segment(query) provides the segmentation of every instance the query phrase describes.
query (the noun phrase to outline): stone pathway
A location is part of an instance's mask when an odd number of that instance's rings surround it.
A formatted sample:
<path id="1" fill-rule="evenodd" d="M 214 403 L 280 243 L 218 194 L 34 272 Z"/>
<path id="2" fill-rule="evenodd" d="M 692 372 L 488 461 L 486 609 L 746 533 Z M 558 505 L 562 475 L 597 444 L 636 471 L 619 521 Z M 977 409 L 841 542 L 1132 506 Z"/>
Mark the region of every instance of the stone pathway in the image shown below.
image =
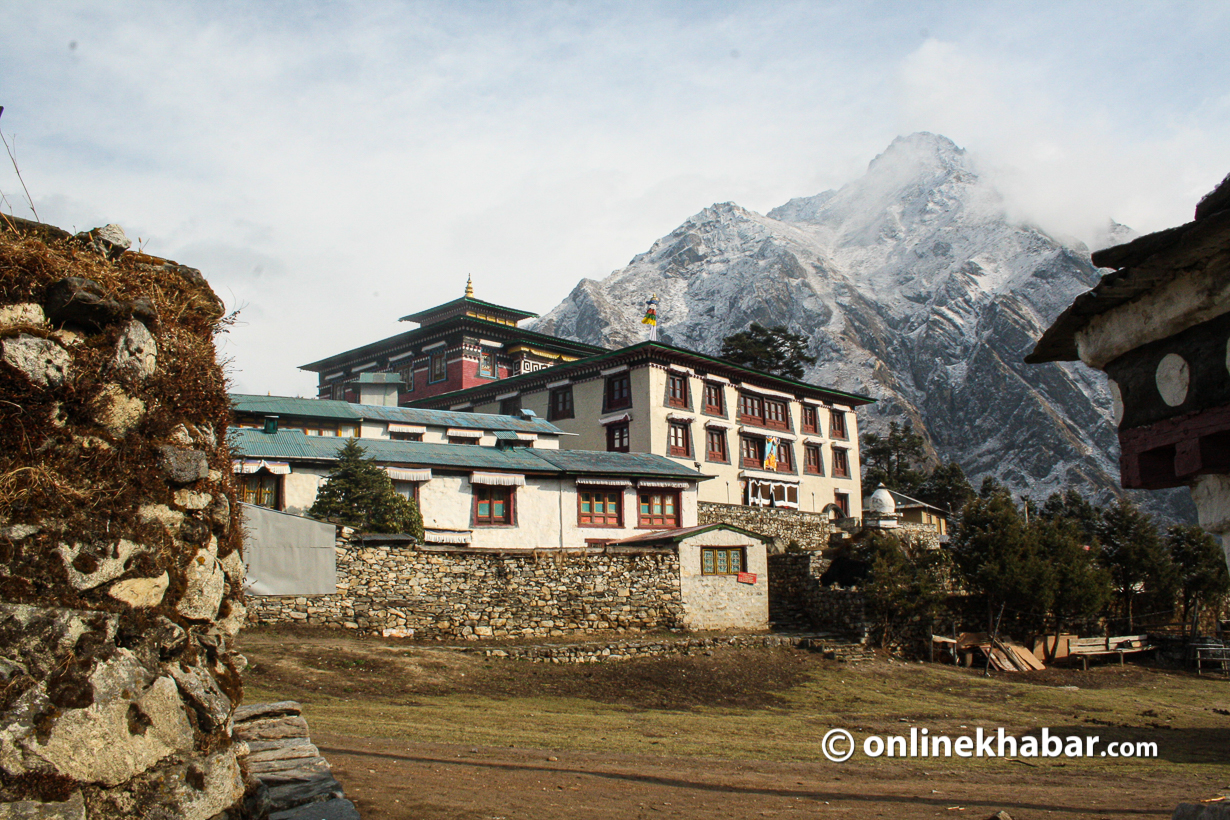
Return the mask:
<path id="1" fill-rule="evenodd" d="M 242 705 L 235 710 L 233 737 L 247 744 L 249 752 L 246 758 L 246 769 L 265 785 L 270 806 L 269 820 L 361 820 L 352 802 L 344 798 L 342 787 L 331 773 L 331 767 L 310 740 L 306 720 L 302 717 L 300 704 L 293 701 Z"/>

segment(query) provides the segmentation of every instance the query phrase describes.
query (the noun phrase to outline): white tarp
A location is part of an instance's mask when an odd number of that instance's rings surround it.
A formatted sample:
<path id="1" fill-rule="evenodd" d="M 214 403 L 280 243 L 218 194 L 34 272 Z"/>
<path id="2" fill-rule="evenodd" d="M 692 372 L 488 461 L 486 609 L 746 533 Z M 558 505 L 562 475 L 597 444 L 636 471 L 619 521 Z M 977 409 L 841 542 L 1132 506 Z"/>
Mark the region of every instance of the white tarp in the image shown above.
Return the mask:
<path id="1" fill-rule="evenodd" d="M 241 505 L 244 520 L 245 536 L 244 560 L 247 567 L 246 592 L 255 595 L 312 595 L 335 594 L 336 587 L 335 526 L 330 524 L 245 503 Z"/>

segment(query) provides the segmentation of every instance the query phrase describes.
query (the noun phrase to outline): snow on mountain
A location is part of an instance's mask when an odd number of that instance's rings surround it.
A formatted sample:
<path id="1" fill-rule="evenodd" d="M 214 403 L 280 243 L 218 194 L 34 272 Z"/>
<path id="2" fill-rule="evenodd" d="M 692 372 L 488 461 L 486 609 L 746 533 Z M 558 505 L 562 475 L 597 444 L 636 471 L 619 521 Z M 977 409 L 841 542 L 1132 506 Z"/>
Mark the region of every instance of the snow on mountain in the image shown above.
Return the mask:
<path id="1" fill-rule="evenodd" d="M 926 437 L 937 458 L 959 462 L 975 484 L 990 474 L 1020 493 L 1039 499 L 1073 485 L 1104 502 L 1118 490 L 1118 445 L 1104 376 L 1080 365 L 1025 365 L 1022 359 L 1058 313 L 1099 279 L 1083 244 L 1061 242 L 1030 225 L 1009 222 L 999 193 L 978 171 L 966 152 L 943 136 L 918 133 L 898 138 L 869 164 L 867 174 L 835 191 L 792 200 L 762 216 L 730 202 L 707 207 L 603 281 L 582 280 L 565 300 L 535 323 L 536 330 L 614 348 L 645 339 L 641 318 L 648 296 L 657 293 L 660 338 L 671 343 L 710 354 L 718 353 L 723 338 L 755 322 L 786 325 L 809 336 L 817 364 L 806 374 L 809 381 L 872 396 L 879 402 L 860 412 L 866 430 L 884 426 L 890 419 L 911 421 Z M 1191 519 L 1190 500 L 1173 493 L 1137 495 L 1138 502 L 1167 518 Z M 1110 223 L 1107 240 L 1128 236 L 1126 226 Z"/>

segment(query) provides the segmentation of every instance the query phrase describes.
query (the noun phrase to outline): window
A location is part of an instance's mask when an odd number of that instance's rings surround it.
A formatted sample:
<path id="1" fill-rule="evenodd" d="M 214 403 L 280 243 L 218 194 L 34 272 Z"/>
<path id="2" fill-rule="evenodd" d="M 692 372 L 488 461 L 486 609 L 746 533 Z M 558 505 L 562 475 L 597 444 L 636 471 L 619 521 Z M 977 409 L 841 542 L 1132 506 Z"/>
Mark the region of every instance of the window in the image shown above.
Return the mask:
<path id="1" fill-rule="evenodd" d="M 802 432 L 806 433 L 819 434 L 818 415 L 818 411 L 816 407 L 807 405 L 802 405 Z"/>
<path id="2" fill-rule="evenodd" d="M 391 432 L 389 433 L 390 439 L 394 441 L 402 441 L 419 442 L 423 441 L 423 433 Z"/>
<path id="3" fill-rule="evenodd" d="M 413 392 L 415 388 L 414 373 L 413 359 L 411 359 L 411 363 L 401 368 L 397 371 L 405 383 L 403 387 L 403 392 Z"/>
<path id="4" fill-rule="evenodd" d="M 471 437 L 449 436 L 448 441 L 449 444 L 460 445 L 480 445 L 481 439 L 480 437 Z"/>
<path id="5" fill-rule="evenodd" d="M 670 491 L 660 492 L 640 492 L 639 497 L 639 511 L 638 526 L 642 528 L 674 528 L 679 526 L 678 521 L 679 493 Z"/>
<path id="6" fill-rule="evenodd" d="M 578 525 L 590 527 L 622 527 L 622 490 L 612 489 L 578 490 Z"/>
<path id="7" fill-rule="evenodd" d="M 741 421 L 759 424 L 763 424 L 764 418 L 764 406 L 763 401 L 760 397 L 745 393 L 740 395 L 739 400 L 739 415 Z"/>
<path id="8" fill-rule="evenodd" d="M 332 400 L 341 401 L 345 401 L 345 386 L 340 382 L 335 382 L 330 387 L 330 396 Z"/>
<path id="9" fill-rule="evenodd" d="M 429 382 L 434 383 L 447 380 L 447 366 L 446 351 L 441 349 L 430 353 L 430 359 Z"/>
<path id="10" fill-rule="evenodd" d="M 790 429 L 789 411 L 787 402 L 779 400 L 766 398 L 763 402 L 764 412 L 763 424 L 767 427 L 786 430 Z"/>
<path id="11" fill-rule="evenodd" d="M 607 450 L 611 452 L 629 452 L 629 427 L 627 423 L 615 424 L 607 426 Z"/>
<path id="12" fill-rule="evenodd" d="M 846 425 L 845 412 L 834 410 L 830 412 L 830 437 L 838 439 L 848 439 L 848 434 Z"/>
<path id="13" fill-rule="evenodd" d="M 494 350 L 486 348 L 480 348 L 478 364 L 478 375 L 482 377 L 493 378 L 497 378 L 496 361 L 496 355 Z"/>
<path id="14" fill-rule="evenodd" d="M 804 465 L 804 472 L 817 475 L 823 475 L 823 466 L 821 449 L 820 445 L 804 444 L 804 451 L 805 458 Z"/>
<path id="15" fill-rule="evenodd" d="M 574 417 L 574 411 L 572 385 L 569 385 L 551 390 L 549 394 L 549 403 L 548 414 L 549 420 L 570 419 Z"/>
<path id="16" fill-rule="evenodd" d="M 832 475 L 836 478 L 850 478 L 847 450 L 839 448 L 834 448 L 832 459 Z"/>
<path id="17" fill-rule="evenodd" d="M 746 468 L 763 469 L 765 440 L 763 439 L 745 436 L 740 436 L 742 466 Z"/>
<path id="18" fill-rule="evenodd" d="M 474 521 L 476 525 L 508 525 L 512 524 L 513 487 L 502 486 L 474 485 L 473 492 L 475 503 Z"/>
<path id="19" fill-rule="evenodd" d="M 705 383 L 703 392 L 704 410 L 705 413 L 714 415 L 725 416 L 724 401 L 724 390 L 722 385 L 713 383 Z"/>
<path id="20" fill-rule="evenodd" d="M 793 457 L 793 447 L 791 443 L 787 441 L 779 441 L 777 448 L 777 470 L 780 472 L 788 472 L 792 473 L 795 471 Z"/>
<path id="21" fill-rule="evenodd" d="M 521 409 L 521 397 L 519 395 L 500 400 L 499 414 L 504 415 L 515 415 L 519 413 Z"/>
<path id="22" fill-rule="evenodd" d="M 608 377 L 605 390 L 606 410 L 622 409 L 631 406 L 630 377 L 628 373 L 624 372 L 613 376 Z"/>
<path id="23" fill-rule="evenodd" d="M 688 376 L 679 374 L 668 373 L 667 405 L 672 407 L 689 408 L 688 383 Z"/>
<path id="24" fill-rule="evenodd" d="M 668 454 L 672 456 L 680 456 L 687 457 L 692 455 L 690 425 L 685 422 L 672 421 L 668 423 Z"/>
<path id="25" fill-rule="evenodd" d="M 843 517 L 850 518 L 850 513 L 849 494 L 837 492 L 834 495 L 834 504 L 841 510 Z"/>
<path id="26" fill-rule="evenodd" d="M 240 501 L 262 507 L 277 508 L 278 498 L 279 480 L 278 476 L 262 472 L 239 477 Z"/>
<path id="27" fill-rule="evenodd" d="M 706 432 L 706 449 L 707 453 L 706 457 L 707 461 L 716 462 L 728 463 L 729 459 L 727 451 L 727 442 L 726 431 L 719 429 L 708 429 Z"/>
<path id="28" fill-rule="evenodd" d="M 712 547 L 701 547 L 701 567 L 702 575 L 736 575 L 746 570 L 745 548 L 741 547 L 728 548 Z"/>

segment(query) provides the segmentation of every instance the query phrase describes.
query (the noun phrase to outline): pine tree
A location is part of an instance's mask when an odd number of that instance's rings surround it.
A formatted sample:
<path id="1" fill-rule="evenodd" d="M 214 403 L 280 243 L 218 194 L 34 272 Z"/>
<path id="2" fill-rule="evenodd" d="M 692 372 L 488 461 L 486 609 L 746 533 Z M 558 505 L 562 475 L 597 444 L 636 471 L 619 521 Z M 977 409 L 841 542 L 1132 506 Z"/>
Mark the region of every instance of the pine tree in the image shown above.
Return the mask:
<path id="1" fill-rule="evenodd" d="M 352 437 L 338 452 L 338 464 L 330 472 L 317 494 L 316 501 L 308 512 L 308 516 L 355 528 L 362 532 L 385 533 L 404 533 L 412 535 L 421 542 L 424 534 L 422 518 L 415 503 L 396 493 L 388 475 L 366 456 L 366 450 Z"/>
<path id="2" fill-rule="evenodd" d="M 1179 584 L 1178 573 L 1166 545 L 1160 537 L 1151 519 L 1128 501 L 1122 499 L 1103 511 L 1096 533 L 1102 545 L 1102 561 L 1111 573 L 1114 589 L 1129 630 L 1134 630 L 1137 618 L 1144 613 L 1165 615 L 1172 612 Z"/>
<path id="3" fill-rule="evenodd" d="M 976 494 L 959 464 L 951 462 L 936 467 L 918 489 L 917 497 L 927 503 L 955 514 Z"/>
<path id="4" fill-rule="evenodd" d="M 789 331 L 785 324 L 767 328 L 754 321 L 747 330 L 730 335 L 723 340 L 720 357 L 740 366 L 794 379 L 802 379 L 806 365 L 816 364 L 817 358 L 806 354 L 808 340 L 806 336 Z"/>
<path id="5" fill-rule="evenodd" d="M 1099 552 L 1096 542 L 1087 538 L 1079 520 L 1062 516 L 1049 518 L 1044 516 L 1031 522 L 1029 530 L 1035 540 L 1039 558 L 1049 565 L 1052 587 L 1050 592 L 1053 629 L 1056 635 L 1074 622 L 1094 618 L 1102 612 L 1111 598 L 1111 577 L 1109 572 L 1097 563 Z"/>
<path id="6" fill-rule="evenodd" d="M 1176 525 L 1168 529 L 1167 542 L 1171 557 L 1179 572 L 1179 596 L 1185 623 L 1192 623 L 1194 629 L 1199 620 L 1199 610 L 1202 604 L 1218 604 L 1230 591 L 1230 574 L 1223 549 L 1214 537 L 1198 526 Z"/>
<path id="7" fill-rule="evenodd" d="M 862 438 L 861 454 L 866 466 L 863 473 L 863 493 L 868 496 L 882 483 L 891 490 L 913 496 L 926 477 L 915 465 L 923 460 L 925 454 L 923 437 L 914 431 L 910 422 L 900 425 L 893 421 L 886 436 L 870 433 L 865 434 Z"/>

